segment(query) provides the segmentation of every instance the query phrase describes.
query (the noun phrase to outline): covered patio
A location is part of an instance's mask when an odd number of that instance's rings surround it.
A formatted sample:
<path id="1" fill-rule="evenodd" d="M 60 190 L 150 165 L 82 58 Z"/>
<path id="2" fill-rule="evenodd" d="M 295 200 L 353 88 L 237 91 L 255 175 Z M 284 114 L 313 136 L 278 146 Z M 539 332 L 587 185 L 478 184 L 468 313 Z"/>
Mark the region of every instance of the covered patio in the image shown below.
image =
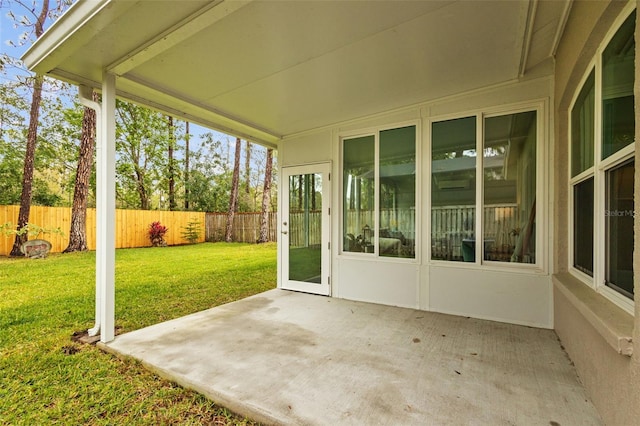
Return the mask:
<path id="1" fill-rule="evenodd" d="M 120 356 L 133 357 L 160 375 L 199 392 L 240 414 L 267 424 L 303 424 L 307 425 L 346 424 L 399 424 L 588 425 L 599 425 L 601 421 L 578 379 L 574 368 L 553 331 L 408 309 L 358 302 L 275 289 L 249 298 L 122 335 L 101 347 Z"/>
<path id="2" fill-rule="evenodd" d="M 639 215 L 640 174 L 636 174 L 640 63 L 635 40 L 640 31 L 635 12 L 640 1 L 384 1 L 370 2 L 193 0 L 187 2 L 102 0 L 76 3 L 22 57 L 29 70 L 78 85 L 81 100 L 100 113 L 97 143 L 97 197 L 96 322 L 91 331 L 106 349 L 139 359 L 154 370 L 243 414 L 268 423 L 313 424 L 598 424 L 635 424 L 640 415 L 640 303 L 634 295 L 640 263 Z M 115 101 L 117 97 L 278 150 L 278 290 L 115 338 Z M 90 90 L 101 91 L 101 104 L 89 103 Z M 327 295 L 331 298 L 292 293 L 284 289 Z"/>

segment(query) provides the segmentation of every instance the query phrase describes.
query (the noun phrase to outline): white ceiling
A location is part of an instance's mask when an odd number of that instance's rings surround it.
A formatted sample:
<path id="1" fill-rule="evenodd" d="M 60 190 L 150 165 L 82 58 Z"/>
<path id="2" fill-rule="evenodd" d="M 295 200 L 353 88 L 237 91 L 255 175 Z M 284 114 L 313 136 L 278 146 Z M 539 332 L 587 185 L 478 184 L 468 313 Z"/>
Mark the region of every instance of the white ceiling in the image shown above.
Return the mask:
<path id="1" fill-rule="evenodd" d="M 569 10 L 568 1 L 297 1 L 116 1 L 78 2 L 23 57 L 29 67 L 68 81 L 99 87 L 103 70 L 118 74 L 117 89 L 122 96 L 191 120 L 272 146 L 280 137 L 371 114 L 521 78 L 538 67 L 548 69 Z"/>

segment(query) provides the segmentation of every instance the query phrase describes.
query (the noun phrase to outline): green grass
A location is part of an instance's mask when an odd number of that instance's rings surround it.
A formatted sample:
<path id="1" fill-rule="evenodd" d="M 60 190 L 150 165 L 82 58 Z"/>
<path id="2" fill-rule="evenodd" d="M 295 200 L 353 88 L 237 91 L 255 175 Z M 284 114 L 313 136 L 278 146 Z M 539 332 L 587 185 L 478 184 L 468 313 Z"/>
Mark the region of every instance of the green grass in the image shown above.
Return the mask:
<path id="1" fill-rule="evenodd" d="M 52 255 L 42 260 L 0 258 L 0 424 L 181 424 L 210 424 L 221 425 L 255 424 L 239 417 L 199 395 L 154 375 L 132 360 L 122 360 L 101 351 L 94 346 L 76 343 L 71 340 L 72 333 L 93 327 L 95 287 L 95 252 Z M 118 250 L 116 254 L 116 326 L 126 332 L 246 297 L 276 287 L 276 244 L 261 245 L 206 243 L 186 246 Z"/>
<path id="2" fill-rule="evenodd" d="M 291 248 L 289 251 L 289 279 L 311 282 L 320 282 L 321 268 L 321 257 L 322 251 L 319 245 L 314 247 L 309 247 Z"/>

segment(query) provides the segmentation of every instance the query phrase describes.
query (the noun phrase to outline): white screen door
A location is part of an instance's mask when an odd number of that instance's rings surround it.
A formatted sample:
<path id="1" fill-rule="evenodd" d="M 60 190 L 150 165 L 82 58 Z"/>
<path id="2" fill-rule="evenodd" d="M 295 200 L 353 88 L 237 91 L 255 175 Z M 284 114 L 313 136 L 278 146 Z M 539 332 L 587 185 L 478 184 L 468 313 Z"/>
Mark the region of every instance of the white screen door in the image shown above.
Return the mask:
<path id="1" fill-rule="evenodd" d="M 310 293 L 326 295 L 330 295 L 330 213 L 329 204 L 331 199 L 330 190 L 331 186 L 329 181 L 331 168 L 329 163 L 282 168 L 283 178 L 283 208 L 280 227 L 280 237 L 282 288 Z"/>

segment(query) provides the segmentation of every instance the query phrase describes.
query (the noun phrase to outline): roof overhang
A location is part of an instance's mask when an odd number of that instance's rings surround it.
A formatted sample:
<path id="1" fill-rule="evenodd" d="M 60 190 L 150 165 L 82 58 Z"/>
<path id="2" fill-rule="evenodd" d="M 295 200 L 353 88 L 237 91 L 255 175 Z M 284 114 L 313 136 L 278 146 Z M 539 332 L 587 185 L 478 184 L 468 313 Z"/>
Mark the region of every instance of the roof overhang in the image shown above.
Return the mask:
<path id="1" fill-rule="evenodd" d="M 302 1 L 129 1 L 103 0 L 76 2 L 22 57 L 29 69 L 69 82 L 100 88 L 103 73 L 116 74 L 118 96 L 206 126 L 273 147 L 282 137 L 385 111 L 522 78 L 530 73 L 553 73 L 553 57 L 572 2 L 526 0 L 510 1 Z"/>

